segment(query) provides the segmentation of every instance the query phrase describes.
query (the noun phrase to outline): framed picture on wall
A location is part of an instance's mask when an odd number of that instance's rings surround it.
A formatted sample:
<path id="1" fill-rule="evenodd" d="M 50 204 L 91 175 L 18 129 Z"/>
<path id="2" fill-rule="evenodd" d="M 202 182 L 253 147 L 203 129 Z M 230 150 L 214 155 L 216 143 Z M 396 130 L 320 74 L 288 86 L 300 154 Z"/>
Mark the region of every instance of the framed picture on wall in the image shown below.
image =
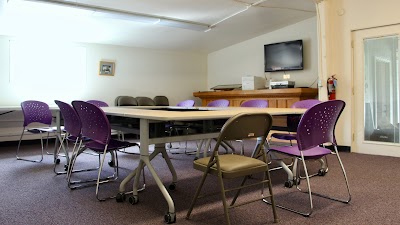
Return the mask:
<path id="1" fill-rule="evenodd" d="M 106 61 L 100 61 L 99 70 L 99 75 L 115 76 L 114 75 L 115 68 L 115 64 L 114 62 Z"/>

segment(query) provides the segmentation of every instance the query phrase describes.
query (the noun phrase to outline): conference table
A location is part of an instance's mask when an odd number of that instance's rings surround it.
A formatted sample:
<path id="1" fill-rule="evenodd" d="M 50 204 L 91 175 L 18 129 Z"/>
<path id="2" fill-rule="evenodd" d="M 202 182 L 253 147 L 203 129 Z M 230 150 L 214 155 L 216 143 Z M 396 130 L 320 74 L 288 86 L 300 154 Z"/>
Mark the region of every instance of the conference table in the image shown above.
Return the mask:
<path id="1" fill-rule="evenodd" d="M 175 218 L 175 208 L 173 200 L 157 174 L 151 162 L 155 155 L 162 153 L 165 160 L 171 172 L 173 179 L 170 189 L 174 189 L 177 180 L 176 173 L 170 160 L 165 150 L 165 143 L 192 140 L 199 140 L 217 138 L 219 134 L 218 129 L 212 129 L 214 123 L 222 123 L 234 115 L 241 113 L 249 113 L 266 112 L 273 116 L 284 116 L 290 114 L 302 114 L 306 111 L 305 109 L 285 108 L 262 108 L 230 107 L 223 108 L 213 107 L 186 107 L 144 106 L 128 107 L 101 107 L 107 116 L 120 117 L 128 120 L 130 124 L 125 128 L 139 134 L 140 142 L 140 160 L 137 168 L 133 171 L 121 182 L 117 199 L 125 192 L 125 186 L 130 180 L 134 178 L 132 196 L 129 201 L 133 204 L 138 203 L 138 187 L 140 172 L 144 165 L 147 166 L 158 187 L 168 204 L 168 212 L 165 218 Z M 165 132 L 165 124 L 178 121 L 185 123 L 192 123 L 197 124 L 200 129 L 196 132 L 192 134 L 179 134 L 171 136 Z M 149 146 L 155 143 L 155 150 L 150 155 Z M 173 220 L 168 222 L 175 222 Z"/>

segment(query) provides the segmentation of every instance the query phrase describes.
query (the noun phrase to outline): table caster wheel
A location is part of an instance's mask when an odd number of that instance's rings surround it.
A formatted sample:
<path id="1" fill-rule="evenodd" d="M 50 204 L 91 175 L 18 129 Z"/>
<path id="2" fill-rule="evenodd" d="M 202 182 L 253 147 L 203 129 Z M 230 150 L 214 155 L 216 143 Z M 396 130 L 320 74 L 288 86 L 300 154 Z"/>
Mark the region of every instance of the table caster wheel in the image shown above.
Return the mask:
<path id="1" fill-rule="evenodd" d="M 289 181 L 285 181 L 284 185 L 286 188 L 290 188 L 293 187 L 294 183 L 292 180 L 287 180 Z"/>
<path id="2" fill-rule="evenodd" d="M 300 178 L 296 178 L 294 181 L 295 186 L 296 185 L 300 185 L 301 179 Z"/>
<path id="3" fill-rule="evenodd" d="M 130 204 L 134 205 L 138 203 L 139 201 L 139 200 L 138 196 L 130 196 L 128 200 Z"/>
<path id="4" fill-rule="evenodd" d="M 167 213 L 164 217 L 164 219 L 165 223 L 170 224 L 177 222 L 176 221 L 176 214 L 174 213 Z"/>
<path id="5" fill-rule="evenodd" d="M 55 160 L 55 164 L 60 164 L 60 159 L 58 158 L 56 159 Z"/>
<path id="6" fill-rule="evenodd" d="M 126 197 L 124 193 L 118 193 L 116 196 L 116 200 L 117 202 L 121 202 L 125 201 Z"/>
<path id="7" fill-rule="evenodd" d="M 172 183 L 168 186 L 169 190 L 171 190 L 172 191 L 176 189 L 176 183 Z"/>
<path id="8" fill-rule="evenodd" d="M 108 164 L 110 167 L 114 167 L 114 161 L 110 160 L 108 163 Z"/>
<path id="9" fill-rule="evenodd" d="M 321 176 L 325 176 L 326 174 L 326 170 L 321 168 L 321 169 L 318 170 L 318 175 Z"/>

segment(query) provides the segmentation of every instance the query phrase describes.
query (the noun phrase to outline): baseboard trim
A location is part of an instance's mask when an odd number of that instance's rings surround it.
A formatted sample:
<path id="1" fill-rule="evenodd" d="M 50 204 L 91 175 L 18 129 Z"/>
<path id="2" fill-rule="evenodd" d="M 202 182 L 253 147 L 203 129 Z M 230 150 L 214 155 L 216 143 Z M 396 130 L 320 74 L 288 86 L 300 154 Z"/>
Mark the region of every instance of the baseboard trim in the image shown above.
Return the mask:
<path id="1" fill-rule="evenodd" d="M 351 147 L 349 146 L 342 146 L 338 145 L 337 148 L 339 152 L 351 152 Z M 331 146 L 327 146 L 325 147 L 331 150 L 335 150 L 333 148 L 333 145 L 329 145 Z"/>

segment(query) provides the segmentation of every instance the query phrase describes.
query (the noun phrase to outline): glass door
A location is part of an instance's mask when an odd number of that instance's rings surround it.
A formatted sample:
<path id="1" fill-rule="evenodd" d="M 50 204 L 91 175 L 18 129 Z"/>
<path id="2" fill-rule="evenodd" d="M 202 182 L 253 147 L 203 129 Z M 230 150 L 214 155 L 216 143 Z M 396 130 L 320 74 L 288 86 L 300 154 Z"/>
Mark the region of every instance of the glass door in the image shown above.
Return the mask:
<path id="1" fill-rule="evenodd" d="M 353 114 L 354 128 L 354 135 L 352 147 L 353 151 L 362 153 L 384 155 L 396 155 L 400 156 L 399 139 L 399 124 L 400 118 L 399 111 L 399 88 L 398 57 L 400 26 L 390 26 L 386 27 L 376 28 L 353 32 L 353 55 L 354 63 L 353 67 L 354 93 L 354 110 Z"/>

